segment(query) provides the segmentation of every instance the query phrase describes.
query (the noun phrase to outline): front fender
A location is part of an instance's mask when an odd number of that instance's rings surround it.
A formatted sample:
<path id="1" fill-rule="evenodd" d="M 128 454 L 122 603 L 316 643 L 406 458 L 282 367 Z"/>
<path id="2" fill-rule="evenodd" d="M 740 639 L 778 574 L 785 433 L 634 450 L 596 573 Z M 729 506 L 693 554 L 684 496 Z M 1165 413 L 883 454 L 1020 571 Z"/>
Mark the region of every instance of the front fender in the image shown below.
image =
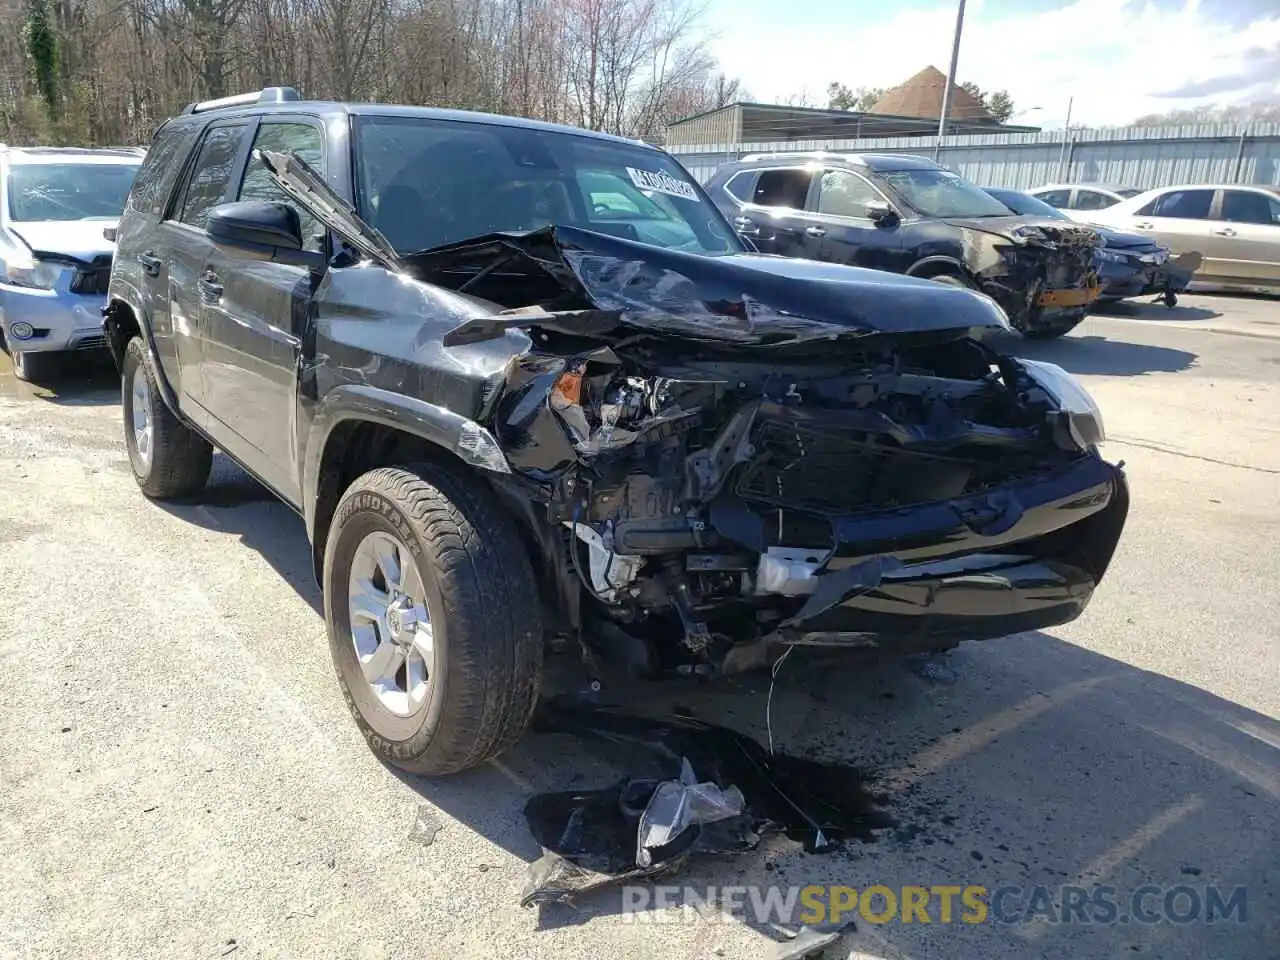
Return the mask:
<path id="1" fill-rule="evenodd" d="M 103 310 L 103 331 L 112 357 L 118 371 L 123 369 L 124 354 L 129 340 L 137 333 L 141 335 L 151 363 L 162 400 L 175 416 L 181 417 L 176 391 L 169 380 L 168 373 L 161 361 L 147 312 L 141 305 L 141 298 L 128 296 L 130 290 L 127 286 L 124 290 L 114 290 Z M 121 309 L 132 313 L 132 320 L 121 316 Z"/>
<path id="2" fill-rule="evenodd" d="M 474 421 L 444 407 L 410 396 L 365 384 L 345 384 L 330 390 L 316 407 L 308 430 L 302 477 L 304 515 L 309 535 L 314 536 L 317 499 L 322 470 L 334 431 L 343 424 L 352 421 L 375 424 L 410 434 L 441 448 L 469 465 L 496 473 L 511 473 L 510 467 L 496 440 L 488 430 Z"/>

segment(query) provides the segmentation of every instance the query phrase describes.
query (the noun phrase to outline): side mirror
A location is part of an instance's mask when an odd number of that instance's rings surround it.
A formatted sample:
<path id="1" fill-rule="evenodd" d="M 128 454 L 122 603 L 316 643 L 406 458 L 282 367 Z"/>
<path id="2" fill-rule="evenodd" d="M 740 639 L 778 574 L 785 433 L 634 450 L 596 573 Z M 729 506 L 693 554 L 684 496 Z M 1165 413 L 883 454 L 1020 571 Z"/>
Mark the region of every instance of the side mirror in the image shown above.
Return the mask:
<path id="1" fill-rule="evenodd" d="M 218 205 L 210 211 L 205 231 L 215 243 L 257 255 L 264 259 L 312 266 L 320 255 L 304 251 L 298 212 L 289 204 L 261 201 L 240 201 Z"/>
<path id="2" fill-rule="evenodd" d="M 872 200 L 867 203 L 865 209 L 868 218 L 878 225 L 888 224 L 897 219 L 897 214 L 889 203 L 883 200 Z"/>

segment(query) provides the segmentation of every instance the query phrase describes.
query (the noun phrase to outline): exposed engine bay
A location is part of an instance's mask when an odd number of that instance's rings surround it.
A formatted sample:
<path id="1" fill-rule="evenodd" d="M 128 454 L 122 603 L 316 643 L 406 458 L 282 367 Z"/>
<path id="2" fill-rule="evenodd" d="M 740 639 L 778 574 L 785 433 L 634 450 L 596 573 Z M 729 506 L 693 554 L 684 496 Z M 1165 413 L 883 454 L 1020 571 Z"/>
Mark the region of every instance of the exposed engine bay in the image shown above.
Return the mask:
<path id="1" fill-rule="evenodd" d="M 1097 233 L 1084 226 L 1048 220 L 1018 227 L 1013 231 L 1016 242 L 974 243 L 971 264 L 981 290 L 999 303 L 1017 328 L 1032 335 L 1043 330 L 1069 329 L 1083 317 L 1097 293 L 1098 280 L 1093 263 L 1099 241 Z"/>
<path id="2" fill-rule="evenodd" d="M 569 355 L 539 351 L 513 358 L 492 419 L 495 437 L 515 474 L 539 484 L 561 559 L 552 563 L 572 628 L 644 676 L 665 669 L 711 672 L 750 665 L 772 642 L 877 645 L 873 635 L 923 629 L 892 595 L 945 575 L 947 559 L 981 550 L 984 558 L 970 571 L 952 561 L 951 575 L 962 579 L 1027 562 L 1027 542 L 1103 511 L 1113 499 L 1110 469 L 1092 449 L 1102 437 L 1097 410 L 1069 395 L 1071 380 L 1054 367 L 1006 359 L 973 339 L 853 353 L 844 343 L 829 357 L 718 357 L 659 342 L 597 347 Z M 1050 575 L 1044 583 L 1051 608 L 1076 603 L 1074 585 L 1058 597 Z M 958 638 L 983 634 L 980 617 L 956 627 Z M 1093 556 L 1100 577 L 1114 542 Z M 930 612 L 943 627 L 945 604 Z M 928 589 L 945 592 L 945 578 Z"/>

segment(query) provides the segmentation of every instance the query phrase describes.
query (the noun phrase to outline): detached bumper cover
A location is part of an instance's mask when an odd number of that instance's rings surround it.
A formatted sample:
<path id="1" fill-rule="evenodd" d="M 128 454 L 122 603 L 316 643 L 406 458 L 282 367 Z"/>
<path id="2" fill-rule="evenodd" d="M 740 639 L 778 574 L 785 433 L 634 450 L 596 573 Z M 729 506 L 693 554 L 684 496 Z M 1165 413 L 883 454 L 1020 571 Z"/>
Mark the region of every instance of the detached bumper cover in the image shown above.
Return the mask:
<path id="1" fill-rule="evenodd" d="M 964 640 L 992 638 L 1069 622 L 1081 614 L 1105 574 L 1127 518 L 1130 495 L 1122 469 L 1090 455 L 1055 476 L 1011 484 L 981 495 L 878 516 L 840 519 L 833 524 L 838 548 L 809 603 L 778 632 L 777 639 L 793 643 L 865 646 L 910 646 L 913 637 Z"/>

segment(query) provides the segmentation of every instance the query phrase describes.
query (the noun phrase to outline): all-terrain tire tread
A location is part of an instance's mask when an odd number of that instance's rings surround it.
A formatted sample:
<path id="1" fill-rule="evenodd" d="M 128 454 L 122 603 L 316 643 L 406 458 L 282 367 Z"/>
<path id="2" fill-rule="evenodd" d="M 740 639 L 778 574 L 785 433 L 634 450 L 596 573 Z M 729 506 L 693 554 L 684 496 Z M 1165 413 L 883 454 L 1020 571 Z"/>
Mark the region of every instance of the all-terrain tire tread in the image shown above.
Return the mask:
<path id="1" fill-rule="evenodd" d="M 437 728 L 425 751 L 412 761 L 392 761 L 413 772 L 439 776 L 473 767 L 507 750 L 521 738 L 535 709 L 541 681 L 542 639 L 539 600 L 528 556 L 511 527 L 511 519 L 473 477 L 436 463 L 377 468 L 361 476 L 346 492 L 336 512 L 328 544 L 336 545 L 338 528 L 350 513 L 351 498 L 362 492 L 377 492 L 395 502 L 425 546 L 444 603 L 448 663 L 446 697 Z"/>

